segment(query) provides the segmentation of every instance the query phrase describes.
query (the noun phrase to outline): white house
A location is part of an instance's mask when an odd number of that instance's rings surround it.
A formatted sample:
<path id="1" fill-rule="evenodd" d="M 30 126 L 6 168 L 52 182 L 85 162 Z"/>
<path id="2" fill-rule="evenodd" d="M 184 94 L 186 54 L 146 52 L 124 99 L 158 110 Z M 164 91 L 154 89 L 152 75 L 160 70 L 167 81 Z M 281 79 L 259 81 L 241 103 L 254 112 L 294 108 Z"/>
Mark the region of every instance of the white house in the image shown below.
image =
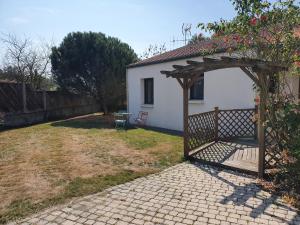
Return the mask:
<path id="1" fill-rule="evenodd" d="M 195 44 L 182 47 L 144 60 L 133 64 L 129 65 L 127 69 L 127 92 L 128 112 L 133 113 L 131 122 L 134 122 L 133 118 L 138 116 L 140 111 L 144 111 L 148 112 L 147 126 L 151 126 L 181 131 L 183 130 L 183 91 L 176 79 L 168 78 L 159 72 L 163 70 L 170 70 L 174 69 L 171 65 L 186 65 L 186 60 L 190 60 L 201 61 L 203 56 L 209 56 L 204 53 L 209 51 L 211 47 L 210 41 L 206 41 Z M 217 70 L 205 73 L 200 81 L 189 90 L 189 114 L 194 114 L 212 110 L 217 106 L 221 109 L 231 109 L 254 108 L 255 92 L 253 88 L 253 82 L 240 68 L 230 68 Z M 299 78 L 293 79 L 291 87 L 294 93 L 299 93 Z M 216 53 L 210 57 L 217 57 L 225 54 L 225 49 L 220 45 L 217 49 Z"/>

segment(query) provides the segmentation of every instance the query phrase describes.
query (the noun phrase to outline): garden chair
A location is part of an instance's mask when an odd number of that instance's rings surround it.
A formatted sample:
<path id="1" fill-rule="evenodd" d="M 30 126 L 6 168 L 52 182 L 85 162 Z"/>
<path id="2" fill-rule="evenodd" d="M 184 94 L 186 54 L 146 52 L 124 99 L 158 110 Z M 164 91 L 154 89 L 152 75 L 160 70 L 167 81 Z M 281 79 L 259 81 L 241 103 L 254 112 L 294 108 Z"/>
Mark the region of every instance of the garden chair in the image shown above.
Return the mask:
<path id="1" fill-rule="evenodd" d="M 119 113 L 114 113 L 115 123 L 115 128 L 118 129 L 126 129 L 127 121 L 123 114 Z"/>
<path id="2" fill-rule="evenodd" d="M 140 111 L 137 118 L 134 119 L 135 122 L 139 125 L 146 125 L 146 123 L 148 116 L 148 112 Z"/>

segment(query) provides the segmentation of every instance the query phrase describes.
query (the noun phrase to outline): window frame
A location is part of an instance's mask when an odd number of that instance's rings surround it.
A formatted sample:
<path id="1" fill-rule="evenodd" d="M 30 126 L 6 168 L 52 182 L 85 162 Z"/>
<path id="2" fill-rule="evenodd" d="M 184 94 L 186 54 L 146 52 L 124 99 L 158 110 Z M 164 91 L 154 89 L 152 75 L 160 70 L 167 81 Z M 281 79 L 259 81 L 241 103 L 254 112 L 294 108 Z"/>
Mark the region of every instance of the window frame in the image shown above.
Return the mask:
<path id="1" fill-rule="evenodd" d="M 203 101 L 204 99 L 204 73 L 199 76 L 201 76 L 199 80 L 198 80 L 191 86 L 189 90 L 189 100 L 194 101 Z M 195 91 L 195 86 L 193 86 L 197 83 L 196 82 L 202 82 L 202 90 L 200 90 L 201 92 L 199 97 L 196 97 L 194 93 Z"/>
<path id="2" fill-rule="evenodd" d="M 153 105 L 154 103 L 154 78 L 144 78 L 144 101 L 143 101 L 145 105 Z M 150 97 L 148 96 L 149 92 L 150 91 L 150 95 L 151 95 Z M 149 89 L 150 87 L 150 90 L 147 90 Z M 149 83 L 150 81 L 150 85 Z"/>

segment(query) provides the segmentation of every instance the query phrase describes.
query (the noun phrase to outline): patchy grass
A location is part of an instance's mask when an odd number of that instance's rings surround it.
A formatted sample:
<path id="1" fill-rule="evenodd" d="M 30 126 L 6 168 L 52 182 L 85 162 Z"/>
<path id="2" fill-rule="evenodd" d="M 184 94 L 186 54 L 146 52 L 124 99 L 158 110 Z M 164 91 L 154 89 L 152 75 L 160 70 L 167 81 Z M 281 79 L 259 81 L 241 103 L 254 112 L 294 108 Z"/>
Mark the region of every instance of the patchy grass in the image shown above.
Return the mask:
<path id="1" fill-rule="evenodd" d="M 99 176 L 87 178 L 82 178 L 78 177 L 71 181 L 65 188 L 62 192 L 55 196 L 50 198 L 47 198 L 37 202 L 34 202 L 30 199 L 25 198 L 16 200 L 11 203 L 6 211 L 1 215 L 0 219 L 0 223 L 6 223 L 7 221 L 26 216 L 31 213 L 35 213 L 47 207 L 66 202 L 66 200 L 74 197 L 78 197 L 99 192 L 111 186 L 121 184 L 145 175 L 147 175 L 150 173 L 137 173 L 130 171 L 125 171 L 115 175 Z"/>
<path id="2" fill-rule="evenodd" d="M 118 131 L 111 127 L 109 118 L 98 113 L 86 116 L 67 120 L 35 125 L 30 127 L 0 131 L 0 223 L 5 223 L 10 220 L 25 216 L 50 206 L 67 201 L 72 198 L 98 192 L 110 186 L 126 182 L 141 176 L 156 172 L 182 161 L 182 138 L 177 136 L 138 128 L 125 131 Z"/>

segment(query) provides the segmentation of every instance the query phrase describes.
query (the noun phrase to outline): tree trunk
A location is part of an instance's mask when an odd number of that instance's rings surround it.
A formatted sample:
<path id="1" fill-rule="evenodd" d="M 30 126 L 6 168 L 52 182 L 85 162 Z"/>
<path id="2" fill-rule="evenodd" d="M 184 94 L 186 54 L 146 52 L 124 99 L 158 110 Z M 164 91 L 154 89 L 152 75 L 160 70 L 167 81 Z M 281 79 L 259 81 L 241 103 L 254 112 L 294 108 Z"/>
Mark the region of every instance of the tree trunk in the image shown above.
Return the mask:
<path id="1" fill-rule="evenodd" d="M 23 112 L 26 113 L 27 111 L 27 103 L 26 88 L 26 84 L 24 80 L 22 83 L 22 96 L 23 108 Z"/>
<path id="2" fill-rule="evenodd" d="M 99 99 L 100 107 L 101 105 L 101 110 L 103 110 L 103 112 L 105 115 L 108 114 L 108 109 L 107 104 L 105 91 L 103 87 L 102 88 L 100 84 L 98 87 L 98 91 L 97 92 L 98 94 L 97 99 Z"/>
<path id="3" fill-rule="evenodd" d="M 102 102 L 102 108 L 105 115 L 109 114 L 108 113 L 108 108 L 106 103 L 104 102 Z"/>

